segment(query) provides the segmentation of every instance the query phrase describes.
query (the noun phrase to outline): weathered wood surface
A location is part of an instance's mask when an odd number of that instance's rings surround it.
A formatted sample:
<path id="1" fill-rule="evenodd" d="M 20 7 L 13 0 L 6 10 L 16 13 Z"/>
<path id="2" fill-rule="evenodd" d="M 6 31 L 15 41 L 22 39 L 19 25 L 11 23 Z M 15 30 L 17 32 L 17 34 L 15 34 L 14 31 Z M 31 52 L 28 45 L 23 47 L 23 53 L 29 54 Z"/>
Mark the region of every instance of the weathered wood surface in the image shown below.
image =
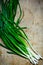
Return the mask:
<path id="1" fill-rule="evenodd" d="M 43 0 L 20 0 L 21 6 L 24 12 L 24 17 L 21 23 L 19 24 L 25 26 L 26 26 L 30 29 L 25 30 L 25 31 L 27 34 L 35 50 L 39 53 L 40 53 L 41 56 L 43 56 Z M 10 55 L 6 53 L 6 49 L 5 49 L 1 47 L 0 48 L 0 65 L 32 65 L 29 61 L 25 59 L 15 55 Z M 38 65 L 43 65 L 43 61 L 40 61 Z M 1 43 L 1 38 L 0 41 Z"/>

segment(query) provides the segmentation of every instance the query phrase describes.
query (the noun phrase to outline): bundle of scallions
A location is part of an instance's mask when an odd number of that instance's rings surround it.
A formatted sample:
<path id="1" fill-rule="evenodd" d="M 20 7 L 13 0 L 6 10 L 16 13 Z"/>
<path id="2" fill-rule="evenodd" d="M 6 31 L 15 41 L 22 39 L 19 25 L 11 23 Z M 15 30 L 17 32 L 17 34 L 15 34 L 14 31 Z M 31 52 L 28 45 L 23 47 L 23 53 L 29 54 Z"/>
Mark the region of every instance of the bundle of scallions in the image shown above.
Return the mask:
<path id="1" fill-rule="evenodd" d="M 20 0 L 1 0 L 0 3 L 1 10 L 0 11 L 0 37 L 4 43 L 2 44 L 1 42 L 0 45 L 1 46 L 9 50 L 9 51 L 6 52 L 10 54 L 15 54 L 25 58 L 29 60 L 31 60 L 29 61 L 33 64 L 38 64 L 39 59 L 43 59 L 42 58 L 38 53 L 36 53 L 31 44 L 30 41 L 24 31 L 25 27 L 20 27 L 19 25 L 22 19 L 23 15 L 21 14 L 23 14 L 21 8 L 19 1 Z M 14 21 L 16 16 L 18 6 L 19 8 L 19 10 L 20 14 L 16 22 Z"/>

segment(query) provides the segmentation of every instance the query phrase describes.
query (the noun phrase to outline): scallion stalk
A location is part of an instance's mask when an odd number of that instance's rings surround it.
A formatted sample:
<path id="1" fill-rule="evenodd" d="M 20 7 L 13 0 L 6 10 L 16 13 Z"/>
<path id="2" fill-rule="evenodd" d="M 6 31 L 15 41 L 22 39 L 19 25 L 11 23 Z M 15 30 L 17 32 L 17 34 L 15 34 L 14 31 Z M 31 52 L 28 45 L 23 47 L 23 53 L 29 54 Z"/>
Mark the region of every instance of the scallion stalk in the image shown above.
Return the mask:
<path id="1" fill-rule="evenodd" d="M 23 29 L 26 27 L 20 27 L 19 25 L 22 19 L 22 12 L 21 7 L 19 1 L 20 0 L 14 0 L 16 1 L 12 0 L 5 0 L 5 3 L 4 0 L 1 0 L 1 6 L 0 19 L 0 38 L 3 40 L 4 44 L 4 45 L 0 43 L 0 47 L 1 46 L 9 50 L 9 51 L 6 52 L 10 54 L 15 54 L 27 59 L 30 60 L 31 63 L 35 65 L 38 64 L 39 59 L 42 59 L 42 57 L 34 50 L 32 45 L 31 45 L 30 41 L 27 36 Z M 17 8 L 19 5 L 20 15 L 17 20 L 16 23 L 14 20 L 16 16 L 17 10 Z"/>

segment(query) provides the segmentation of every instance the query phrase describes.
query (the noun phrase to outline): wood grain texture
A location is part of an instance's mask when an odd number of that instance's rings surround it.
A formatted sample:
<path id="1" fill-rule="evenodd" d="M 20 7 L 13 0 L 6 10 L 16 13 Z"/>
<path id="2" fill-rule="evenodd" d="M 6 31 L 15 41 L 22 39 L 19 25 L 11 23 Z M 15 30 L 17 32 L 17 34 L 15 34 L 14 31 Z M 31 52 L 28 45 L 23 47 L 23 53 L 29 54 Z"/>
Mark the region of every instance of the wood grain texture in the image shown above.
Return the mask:
<path id="1" fill-rule="evenodd" d="M 20 24 L 20 25 L 25 26 L 29 27 L 28 28 L 28 29 L 25 30 L 26 34 L 27 34 L 29 39 L 30 39 L 31 43 L 36 51 L 42 56 L 43 56 L 43 0 L 20 0 L 20 3 L 22 8 L 24 12 L 24 17 L 21 23 Z M 6 53 L 7 50 L 1 47 L 0 48 L 0 65 L 33 65 L 28 61 L 30 60 L 27 60 L 16 55 L 10 55 Z M 41 61 L 40 61 L 38 65 L 43 65 L 43 60 Z M 0 42 L 2 42 L 3 43 L 1 39 L 0 38 Z"/>

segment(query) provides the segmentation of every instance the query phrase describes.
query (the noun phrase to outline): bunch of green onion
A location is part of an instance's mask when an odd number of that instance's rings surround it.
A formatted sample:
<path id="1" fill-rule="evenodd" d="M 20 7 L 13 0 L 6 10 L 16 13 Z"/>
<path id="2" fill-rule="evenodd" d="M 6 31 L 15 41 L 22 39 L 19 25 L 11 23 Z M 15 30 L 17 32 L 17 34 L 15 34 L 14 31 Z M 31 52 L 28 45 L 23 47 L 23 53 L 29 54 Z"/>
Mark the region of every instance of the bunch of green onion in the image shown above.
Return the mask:
<path id="1" fill-rule="evenodd" d="M 20 5 L 19 0 L 4 0 L 6 1 L 2 0 L 0 2 L 1 9 L 0 12 L 0 38 L 3 40 L 4 44 L 0 43 L 0 47 L 1 46 L 9 50 L 9 51 L 6 52 L 10 54 L 15 54 L 30 60 L 30 62 L 34 64 L 38 64 L 39 59 L 43 59 L 42 58 L 38 53 L 36 53 L 31 44 L 30 41 L 24 31 L 24 29 L 27 27 L 20 27 L 19 25 L 22 19 L 22 11 Z M 19 5 L 20 14 L 16 22 L 14 20 L 17 12 L 17 8 Z"/>

